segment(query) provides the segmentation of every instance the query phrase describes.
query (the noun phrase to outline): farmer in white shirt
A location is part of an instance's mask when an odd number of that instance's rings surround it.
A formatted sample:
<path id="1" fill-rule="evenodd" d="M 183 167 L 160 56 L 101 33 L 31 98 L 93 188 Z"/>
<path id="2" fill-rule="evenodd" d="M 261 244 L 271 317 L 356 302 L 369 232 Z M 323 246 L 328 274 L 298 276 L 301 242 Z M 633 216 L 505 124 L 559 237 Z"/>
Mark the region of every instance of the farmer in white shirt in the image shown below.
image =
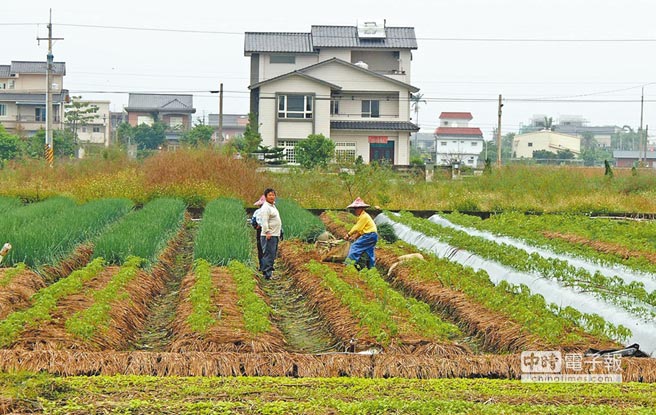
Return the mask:
<path id="1" fill-rule="evenodd" d="M 261 222 L 262 227 L 260 240 L 263 252 L 262 263 L 260 271 L 263 273 L 265 279 L 269 280 L 272 276 L 274 262 L 277 255 L 278 244 L 280 239 L 282 224 L 280 215 L 275 205 L 276 193 L 274 189 L 269 188 L 264 191 L 265 201 L 261 208 L 258 216 Z"/>

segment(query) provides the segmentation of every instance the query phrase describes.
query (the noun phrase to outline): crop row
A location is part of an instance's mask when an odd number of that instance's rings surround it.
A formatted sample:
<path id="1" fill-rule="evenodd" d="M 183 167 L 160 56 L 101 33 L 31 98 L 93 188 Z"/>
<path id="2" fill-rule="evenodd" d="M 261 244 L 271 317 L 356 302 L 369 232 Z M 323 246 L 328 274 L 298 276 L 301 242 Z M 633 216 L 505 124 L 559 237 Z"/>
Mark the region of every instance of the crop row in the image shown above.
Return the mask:
<path id="1" fill-rule="evenodd" d="M 622 264 L 630 268 L 649 273 L 656 273 L 656 242 L 653 237 L 656 233 L 656 224 L 646 221 L 622 221 L 594 218 L 578 215 L 526 215 L 518 213 L 504 213 L 491 216 L 489 219 L 483 220 L 475 216 L 453 213 L 443 216 L 450 221 L 457 224 L 502 235 L 506 235 L 522 239 L 533 245 L 547 247 L 558 253 L 570 254 L 593 259 L 604 264 Z"/>
<path id="2" fill-rule="evenodd" d="M 412 247 L 400 241 L 392 245 L 380 243 L 377 252 L 379 267 L 389 271 L 387 278 L 394 286 L 421 299 L 452 318 L 468 333 L 480 339 L 486 349 L 495 351 L 506 350 L 524 350 L 528 347 L 549 347 L 557 345 L 567 348 L 579 348 L 599 341 L 593 341 L 577 327 L 582 323 L 599 322 L 599 317 L 580 313 L 573 319 L 576 309 L 561 310 L 546 304 L 541 296 L 531 294 L 527 287 L 505 283 L 495 286 L 485 271 L 477 271 L 446 259 L 439 259 L 429 254 L 426 261 L 413 260 L 408 262 L 398 263 L 397 257 L 417 251 Z M 347 225 L 348 216 L 334 212 L 327 212 L 322 216 L 328 229 L 338 232 Z M 600 327 L 590 331 L 600 339 L 607 339 L 606 332 L 615 330 L 614 326 L 604 324 Z M 607 340 L 601 340 L 604 345 L 611 345 Z M 568 317 L 558 315 L 567 313 Z"/>
<path id="3" fill-rule="evenodd" d="M 633 281 L 627 284 L 617 276 L 607 277 L 598 272 L 592 274 L 584 269 L 572 266 L 566 261 L 553 258 L 545 258 L 535 253 L 530 254 L 522 249 L 506 244 L 489 241 L 479 237 L 471 236 L 462 231 L 449 228 L 421 219 L 415 218 L 412 214 L 405 212 L 393 218 L 428 236 L 433 236 L 450 245 L 476 254 L 484 258 L 496 261 L 514 269 L 557 281 L 563 285 L 577 288 L 590 293 L 596 297 L 627 310 L 644 319 L 650 319 L 656 317 L 654 306 L 656 306 L 656 292 L 647 292 L 641 282 Z"/>
<path id="4" fill-rule="evenodd" d="M 250 262 L 252 251 L 251 232 L 248 227 L 246 215 L 241 202 L 235 199 L 221 198 L 214 200 L 207 205 L 197 233 L 194 250 L 194 258 L 203 259 L 214 265 L 226 265 L 232 260 L 244 262 Z"/>
<path id="5" fill-rule="evenodd" d="M 317 236 L 322 233 L 325 229 L 324 225 L 319 218 L 302 207 L 292 199 L 277 199 L 276 204 L 281 216 L 284 230 L 284 235 L 286 239 L 298 239 L 309 242 L 314 242 Z"/>

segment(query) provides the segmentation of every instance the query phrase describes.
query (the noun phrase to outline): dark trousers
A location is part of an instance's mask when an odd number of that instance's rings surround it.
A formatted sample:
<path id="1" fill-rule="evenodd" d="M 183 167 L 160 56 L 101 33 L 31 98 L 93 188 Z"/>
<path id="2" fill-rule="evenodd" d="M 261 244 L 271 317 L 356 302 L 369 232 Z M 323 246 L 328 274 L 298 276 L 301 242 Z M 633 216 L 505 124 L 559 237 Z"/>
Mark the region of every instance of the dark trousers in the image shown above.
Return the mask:
<path id="1" fill-rule="evenodd" d="M 256 230 L 256 242 L 257 246 L 258 264 L 258 268 L 261 272 L 262 268 L 262 264 L 263 252 L 261 240 L 261 227 L 257 227 Z"/>
<path id="2" fill-rule="evenodd" d="M 273 270 L 274 262 L 277 255 L 277 251 L 278 247 L 279 237 L 275 236 L 271 236 L 267 241 L 266 236 L 261 236 L 260 240 L 262 247 L 263 253 L 261 270 L 265 278 L 267 279 L 271 278 Z"/>

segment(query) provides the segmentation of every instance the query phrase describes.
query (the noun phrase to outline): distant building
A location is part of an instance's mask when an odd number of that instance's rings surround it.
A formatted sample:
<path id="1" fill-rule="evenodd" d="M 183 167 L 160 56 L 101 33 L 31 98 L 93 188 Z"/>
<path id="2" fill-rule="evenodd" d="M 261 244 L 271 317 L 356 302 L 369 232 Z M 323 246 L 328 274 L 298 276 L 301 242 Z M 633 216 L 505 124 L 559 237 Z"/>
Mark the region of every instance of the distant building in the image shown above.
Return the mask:
<path id="1" fill-rule="evenodd" d="M 335 142 L 337 155 L 342 158 L 356 159 L 359 155 L 365 163 L 385 160 L 394 165 L 409 165 L 409 136 L 419 128 L 410 121 L 410 96 L 420 90 L 410 84 L 412 51 L 418 48 L 413 27 L 388 27 L 382 22 L 364 22 L 358 26 L 312 26 L 309 33 L 270 32 L 246 32 L 245 37 L 244 54 L 250 57 L 250 70 L 251 112 L 256 115 L 263 146 L 283 146 L 287 162 L 295 163 L 295 145 L 312 134 L 322 134 Z"/>
<path id="2" fill-rule="evenodd" d="M 223 140 L 229 140 L 235 137 L 243 134 L 248 123 L 248 114 L 223 114 L 223 122 L 222 126 L 223 136 Z M 209 114 L 208 119 L 208 125 L 214 128 L 215 131 L 212 138 L 215 142 L 217 139 L 219 114 Z"/>
<path id="3" fill-rule="evenodd" d="M 127 121 L 130 125 L 135 126 L 142 124 L 152 125 L 156 121 L 163 122 L 167 127 L 166 135 L 167 145 L 170 149 L 179 146 L 179 140 L 182 134 L 190 129 L 192 125 L 192 114 L 197 111 L 193 106 L 193 95 L 169 94 L 156 94 L 130 93 L 129 98 L 128 105 L 125 109 L 127 116 Z"/>
<path id="4" fill-rule="evenodd" d="M 12 61 L 10 65 L 0 65 L 0 122 L 9 133 L 16 134 L 21 134 L 29 136 L 46 127 L 46 62 L 24 61 Z M 63 81 L 66 74 L 66 66 L 64 62 L 54 62 L 51 75 L 52 109 L 53 113 L 52 122 L 53 129 L 63 129 L 64 105 L 69 93 L 63 87 Z"/>
<path id="5" fill-rule="evenodd" d="M 647 151 L 645 160 L 644 156 L 644 152 L 634 151 L 621 151 L 617 150 L 613 152 L 613 158 L 615 159 L 615 163 L 617 167 L 622 167 L 629 168 L 634 166 L 638 164 L 639 160 L 644 161 L 647 167 L 656 168 L 656 151 Z"/>
<path id="6" fill-rule="evenodd" d="M 579 138 L 583 138 L 584 134 L 592 134 L 597 144 L 601 147 L 610 149 L 612 136 L 622 131 L 621 127 L 612 125 L 608 126 L 593 126 L 585 125 L 589 122 L 580 115 L 560 115 L 558 122 L 551 125 L 552 130 L 559 133 L 575 136 Z M 520 127 L 520 134 L 544 130 L 546 127 L 545 115 L 539 114 L 535 114 L 531 119 L 528 125 Z"/>
<path id="7" fill-rule="evenodd" d="M 82 102 L 98 108 L 98 109 L 93 120 L 89 121 L 84 125 L 77 126 L 77 135 L 80 143 L 96 144 L 108 146 L 111 138 L 110 133 L 110 110 L 109 112 L 110 101 L 83 100 Z"/>
<path id="8" fill-rule="evenodd" d="M 483 135 L 479 127 L 470 127 L 469 123 L 473 118 L 472 114 L 468 112 L 442 112 L 439 117 L 440 123 L 434 134 L 435 138 L 435 144 L 436 164 L 441 165 L 450 165 L 457 162 L 464 166 L 475 167 L 478 165 L 480 153 L 483 151 L 484 145 Z"/>
<path id="9" fill-rule="evenodd" d="M 540 131 L 516 135 L 513 140 L 512 148 L 514 158 L 533 158 L 533 152 L 543 150 L 555 153 L 559 151 L 569 150 L 578 157 L 580 154 L 580 140 L 577 136 L 563 134 L 548 130 Z"/>

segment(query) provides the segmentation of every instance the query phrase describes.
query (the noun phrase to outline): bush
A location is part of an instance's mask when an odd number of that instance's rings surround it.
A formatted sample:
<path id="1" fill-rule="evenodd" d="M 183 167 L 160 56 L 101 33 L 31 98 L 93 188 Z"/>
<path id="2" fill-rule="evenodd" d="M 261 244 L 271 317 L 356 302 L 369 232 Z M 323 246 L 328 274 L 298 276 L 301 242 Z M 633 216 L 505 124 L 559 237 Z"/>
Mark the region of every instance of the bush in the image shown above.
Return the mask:
<path id="1" fill-rule="evenodd" d="M 388 243 L 395 243 L 398 239 L 397 235 L 396 235 L 392 225 L 388 223 L 384 223 L 377 226 L 379 237 L 386 241 Z"/>

